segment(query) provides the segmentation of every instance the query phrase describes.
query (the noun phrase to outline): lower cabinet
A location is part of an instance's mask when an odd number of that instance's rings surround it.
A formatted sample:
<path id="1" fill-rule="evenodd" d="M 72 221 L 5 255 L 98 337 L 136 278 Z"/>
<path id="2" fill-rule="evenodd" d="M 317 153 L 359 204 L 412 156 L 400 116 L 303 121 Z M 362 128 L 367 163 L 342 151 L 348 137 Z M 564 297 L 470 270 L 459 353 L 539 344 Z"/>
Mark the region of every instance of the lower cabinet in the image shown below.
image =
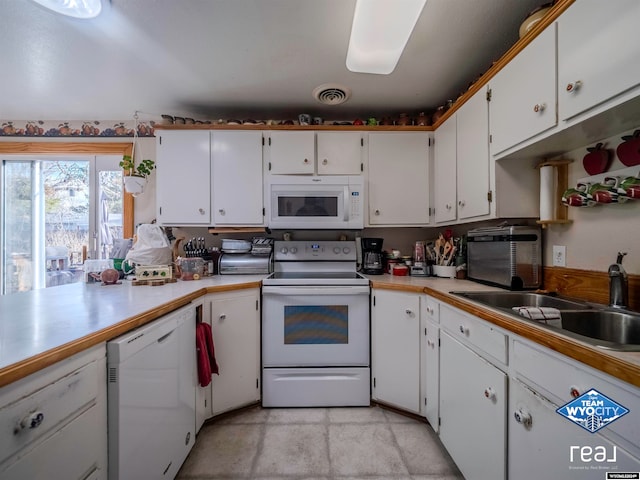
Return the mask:
<path id="1" fill-rule="evenodd" d="M 420 414 L 420 296 L 415 294 L 385 290 L 373 290 L 371 303 L 372 367 L 372 399 L 415 413 Z"/>
<path id="2" fill-rule="evenodd" d="M 249 289 L 208 295 L 205 300 L 206 308 L 210 314 L 217 363 L 219 367 L 219 375 L 213 375 L 211 386 L 211 412 L 213 416 L 260 401 L 260 297 L 258 289 Z"/>
<path id="3" fill-rule="evenodd" d="M 441 330 L 440 367 L 440 438 L 449 453 L 467 480 L 481 479 L 492 480 L 505 479 L 506 470 L 505 455 L 507 445 L 506 438 L 507 375 L 454 338 L 445 330 Z"/>
<path id="4" fill-rule="evenodd" d="M 15 480 L 48 478 L 81 479 L 107 479 L 107 375 L 105 344 L 101 344 L 0 389 L 0 477 L 4 480 Z"/>
<path id="5" fill-rule="evenodd" d="M 423 415 L 427 420 L 435 431 L 439 432 L 439 380 L 440 376 L 439 353 L 440 332 L 438 324 L 430 319 L 425 321 L 424 334 L 425 341 L 422 350 L 423 354 L 421 379 L 424 385 L 424 390 Z"/>

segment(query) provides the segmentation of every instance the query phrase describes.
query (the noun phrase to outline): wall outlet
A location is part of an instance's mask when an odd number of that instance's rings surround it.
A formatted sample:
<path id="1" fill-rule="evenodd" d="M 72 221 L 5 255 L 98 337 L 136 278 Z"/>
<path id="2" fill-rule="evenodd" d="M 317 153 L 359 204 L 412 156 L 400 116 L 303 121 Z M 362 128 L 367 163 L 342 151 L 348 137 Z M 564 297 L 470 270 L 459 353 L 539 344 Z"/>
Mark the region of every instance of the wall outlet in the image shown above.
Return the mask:
<path id="1" fill-rule="evenodd" d="M 566 267 L 566 246 L 562 246 L 554 245 L 553 248 L 553 266 Z"/>

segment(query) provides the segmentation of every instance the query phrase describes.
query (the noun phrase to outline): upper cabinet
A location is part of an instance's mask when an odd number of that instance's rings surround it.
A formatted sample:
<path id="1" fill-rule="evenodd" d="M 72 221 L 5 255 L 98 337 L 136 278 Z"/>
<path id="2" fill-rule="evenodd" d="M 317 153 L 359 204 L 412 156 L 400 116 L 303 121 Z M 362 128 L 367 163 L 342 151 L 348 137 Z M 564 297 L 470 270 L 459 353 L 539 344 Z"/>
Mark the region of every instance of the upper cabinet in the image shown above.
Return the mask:
<path id="1" fill-rule="evenodd" d="M 429 132 L 371 132 L 368 136 L 369 140 L 368 159 L 368 224 L 372 226 L 419 226 L 429 224 L 429 184 L 430 136 Z"/>
<path id="2" fill-rule="evenodd" d="M 271 131 L 266 133 L 265 151 L 266 171 L 271 174 L 312 174 L 316 173 L 320 175 L 360 175 L 363 170 L 364 140 L 366 135 L 362 132 L 310 131 Z"/>
<path id="3" fill-rule="evenodd" d="M 213 221 L 215 225 L 237 226 L 250 225 L 264 225 L 263 204 L 262 148 L 262 131 L 225 131 L 217 130 L 211 132 L 211 156 Z"/>
<path id="4" fill-rule="evenodd" d="M 560 120 L 568 120 L 640 84 L 640 44 L 637 40 L 637 32 L 640 21 L 640 3 L 636 0 L 617 0 L 614 4 L 597 0 L 581 0 L 576 2 L 558 18 L 558 79 Z"/>
<path id="5" fill-rule="evenodd" d="M 491 213 L 490 193 L 490 170 L 488 136 L 488 110 L 485 90 L 480 90 L 443 124 L 435 131 L 434 192 L 435 216 L 436 223 L 449 223 L 487 216 Z"/>
<path id="6" fill-rule="evenodd" d="M 317 132 L 317 173 L 320 175 L 358 175 L 362 173 L 363 169 L 363 161 L 364 141 L 365 135 L 361 132 Z"/>
<path id="7" fill-rule="evenodd" d="M 548 27 L 498 73 L 489 83 L 490 88 L 491 152 L 495 155 L 557 125 L 556 104 L 556 25 L 552 24 Z"/>
<path id="8" fill-rule="evenodd" d="M 266 139 L 265 150 L 265 159 L 267 163 L 267 171 L 271 174 L 313 174 L 315 169 L 315 132 L 311 131 L 270 131 Z"/>
<path id="9" fill-rule="evenodd" d="M 158 223 L 168 225 L 190 225 L 207 226 L 211 224 L 210 143 L 210 130 L 170 131 L 163 130 L 156 136 L 156 155 L 157 159 L 156 180 L 156 206 Z"/>

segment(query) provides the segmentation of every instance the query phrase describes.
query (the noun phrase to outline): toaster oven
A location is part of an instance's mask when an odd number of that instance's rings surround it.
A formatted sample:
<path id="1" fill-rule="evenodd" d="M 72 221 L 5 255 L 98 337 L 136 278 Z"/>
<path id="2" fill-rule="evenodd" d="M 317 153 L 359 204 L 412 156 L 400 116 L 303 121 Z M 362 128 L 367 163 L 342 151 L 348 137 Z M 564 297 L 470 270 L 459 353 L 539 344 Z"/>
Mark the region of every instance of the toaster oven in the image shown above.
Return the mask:
<path id="1" fill-rule="evenodd" d="M 536 289 L 541 287 L 542 274 L 541 231 L 539 227 L 519 226 L 501 226 L 475 229 L 468 232 L 467 241 L 467 275 L 469 279 L 495 286 L 499 286 L 513 290 Z"/>

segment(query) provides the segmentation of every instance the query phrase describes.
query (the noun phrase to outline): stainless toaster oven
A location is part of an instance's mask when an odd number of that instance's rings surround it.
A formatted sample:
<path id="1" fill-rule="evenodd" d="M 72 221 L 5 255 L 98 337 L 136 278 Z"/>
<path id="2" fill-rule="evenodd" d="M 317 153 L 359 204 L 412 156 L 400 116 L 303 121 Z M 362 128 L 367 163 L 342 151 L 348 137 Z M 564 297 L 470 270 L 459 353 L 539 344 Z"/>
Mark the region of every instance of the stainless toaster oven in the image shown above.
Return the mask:
<path id="1" fill-rule="evenodd" d="M 507 288 L 511 290 L 536 289 L 540 288 L 542 279 L 541 231 L 539 227 L 521 226 L 501 226 L 475 229 L 468 232 L 467 241 L 467 275 L 469 279 L 488 284 Z"/>

